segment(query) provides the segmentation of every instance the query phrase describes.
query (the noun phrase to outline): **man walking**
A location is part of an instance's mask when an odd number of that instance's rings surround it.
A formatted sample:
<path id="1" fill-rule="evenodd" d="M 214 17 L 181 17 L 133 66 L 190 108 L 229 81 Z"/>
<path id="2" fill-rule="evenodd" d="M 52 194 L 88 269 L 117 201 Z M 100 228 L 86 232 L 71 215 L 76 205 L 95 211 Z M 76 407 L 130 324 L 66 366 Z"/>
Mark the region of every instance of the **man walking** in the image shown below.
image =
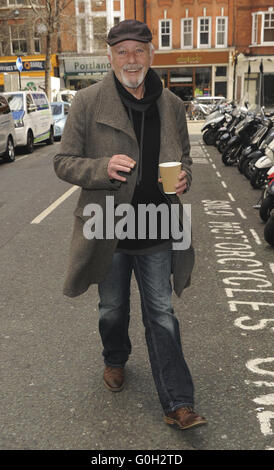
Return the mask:
<path id="1" fill-rule="evenodd" d="M 111 28 L 108 35 L 109 59 L 112 69 L 102 81 L 78 92 L 72 104 L 61 142 L 61 151 L 54 159 L 55 171 L 60 178 L 82 188 L 76 209 L 68 272 L 63 294 L 73 297 L 85 292 L 91 284 L 98 284 L 99 302 L 99 329 L 102 341 L 105 366 L 103 380 L 106 387 L 113 392 L 121 392 L 125 382 L 125 365 L 131 352 L 131 344 L 128 332 L 130 317 L 130 284 L 133 271 L 137 281 L 141 299 L 142 316 L 152 373 L 164 414 L 164 421 L 183 429 L 205 424 L 206 420 L 193 411 L 194 393 L 191 375 L 183 355 L 178 321 L 174 314 L 171 302 L 172 289 L 171 277 L 173 273 L 173 289 L 179 297 L 189 282 L 194 262 L 194 253 L 191 245 L 182 250 L 173 250 L 172 232 L 168 237 L 162 237 L 160 216 L 152 228 L 150 219 L 146 227 L 146 236 L 140 236 L 141 221 L 138 216 L 138 209 L 149 204 L 157 208 L 166 204 L 170 212 L 172 203 L 180 204 L 178 196 L 189 190 L 191 182 L 191 158 L 184 106 L 181 100 L 163 87 L 160 78 L 150 67 L 153 60 L 152 34 L 146 24 L 135 20 L 126 20 Z M 135 217 L 129 220 L 126 235 L 130 232 L 130 236 L 109 236 L 107 213 L 110 197 L 115 209 L 131 203 Z M 174 195 L 168 196 L 164 194 L 158 175 L 159 162 L 179 161 L 182 165 Z M 99 219 L 104 231 L 104 236 L 87 236 L 88 219 L 95 214 L 90 209 L 100 207 Z"/>

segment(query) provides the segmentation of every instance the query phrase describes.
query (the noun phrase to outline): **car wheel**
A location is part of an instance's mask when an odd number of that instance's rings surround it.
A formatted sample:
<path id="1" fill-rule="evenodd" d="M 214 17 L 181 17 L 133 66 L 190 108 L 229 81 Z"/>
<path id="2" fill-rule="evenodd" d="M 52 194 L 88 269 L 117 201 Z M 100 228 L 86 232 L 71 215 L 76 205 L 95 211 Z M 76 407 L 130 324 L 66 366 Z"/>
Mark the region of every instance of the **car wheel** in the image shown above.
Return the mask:
<path id="1" fill-rule="evenodd" d="M 50 133 L 49 140 L 48 138 L 46 142 L 47 144 L 48 145 L 52 145 L 54 142 L 54 132 L 52 126 L 50 129 Z"/>
<path id="2" fill-rule="evenodd" d="M 15 159 L 15 149 L 13 140 L 11 136 L 9 136 L 7 144 L 7 148 L 5 153 L 4 156 L 4 161 L 9 162 L 13 162 Z"/>
<path id="3" fill-rule="evenodd" d="M 26 149 L 27 153 L 33 153 L 34 149 L 34 140 L 33 135 L 31 131 L 29 131 L 27 137 L 27 142 Z"/>

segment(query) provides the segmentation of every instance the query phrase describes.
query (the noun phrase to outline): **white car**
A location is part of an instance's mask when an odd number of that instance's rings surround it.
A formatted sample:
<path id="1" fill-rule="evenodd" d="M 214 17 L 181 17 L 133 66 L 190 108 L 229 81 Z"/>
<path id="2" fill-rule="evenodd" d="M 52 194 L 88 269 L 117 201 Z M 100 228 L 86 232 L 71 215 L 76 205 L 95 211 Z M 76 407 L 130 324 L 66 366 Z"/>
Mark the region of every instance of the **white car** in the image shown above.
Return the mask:
<path id="1" fill-rule="evenodd" d="M 12 113 L 10 109 L 9 105 L 5 97 L 0 93 L 0 156 L 7 162 L 13 162 L 15 159 L 15 151 L 16 141 L 15 128 Z"/>
<path id="2" fill-rule="evenodd" d="M 70 104 L 62 101 L 60 102 L 52 102 L 51 104 L 51 108 L 53 116 L 54 122 L 54 136 L 55 140 L 60 140 L 63 132 L 67 117 L 69 112 Z"/>
<path id="3" fill-rule="evenodd" d="M 54 144 L 54 122 L 50 106 L 46 94 L 41 91 L 36 92 L 30 91 L 18 91 L 16 92 L 7 92 L 3 93 L 7 100 L 11 109 L 14 120 L 17 144 L 19 146 L 25 146 L 27 153 L 32 153 L 34 149 L 34 144 L 44 142 L 48 144 Z"/>

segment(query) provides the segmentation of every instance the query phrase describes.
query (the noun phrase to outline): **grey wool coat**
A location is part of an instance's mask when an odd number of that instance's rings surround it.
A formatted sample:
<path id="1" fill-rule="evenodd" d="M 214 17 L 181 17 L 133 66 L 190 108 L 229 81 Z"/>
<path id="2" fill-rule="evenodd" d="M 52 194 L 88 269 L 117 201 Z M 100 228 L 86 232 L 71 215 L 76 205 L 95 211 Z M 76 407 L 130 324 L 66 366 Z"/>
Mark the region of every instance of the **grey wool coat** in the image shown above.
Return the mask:
<path id="1" fill-rule="evenodd" d="M 133 171 L 127 177 L 127 183 L 122 183 L 117 180 L 111 181 L 107 173 L 108 162 L 114 154 L 126 154 L 139 163 L 139 149 L 134 130 L 118 94 L 114 79 L 114 75 L 111 70 L 102 81 L 77 92 L 70 109 L 62 138 L 60 151 L 54 158 L 54 169 L 59 178 L 74 185 L 81 186 L 81 193 L 74 214 L 74 225 L 70 247 L 68 268 L 63 293 L 69 297 L 75 297 L 85 292 L 91 284 L 97 284 L 103 280 L 110 266 L 118 239 L 87 239 L 83 233 L 83 226 L 90 217 L 82 214 L 85 207 L 89 203 L 98 204 L 105 212 L 106 204 L 106 196 L 114 196 L 115 206 L 122 203 L 130 204 L 132 199 L 136 182 L 137 171 Z M 182 161 L 182 167 L 187 173 L 189 187 L 191 183 L 191 167 L 190 147 L 184 106 L 181 99 L 165 88 L 157 102 L 161 125 L 161 136 L 159 161 Z M 179 297 L 183 290 L 190 282 L 190 277 L 194 262 L 194 251 L 192 245 L 188 249 L 173 251 L 173 289 Z M 170 201 L 180 204 L 179 197 L 171 195 Z"/>

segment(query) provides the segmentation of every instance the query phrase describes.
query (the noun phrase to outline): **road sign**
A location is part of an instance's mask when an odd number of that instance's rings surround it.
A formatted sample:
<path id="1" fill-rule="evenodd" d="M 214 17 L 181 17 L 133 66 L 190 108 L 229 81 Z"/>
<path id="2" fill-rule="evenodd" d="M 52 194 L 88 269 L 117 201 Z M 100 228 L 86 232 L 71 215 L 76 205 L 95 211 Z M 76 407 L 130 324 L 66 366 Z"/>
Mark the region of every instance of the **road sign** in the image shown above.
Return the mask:
<path id="1" fill-rule="evenodd" d="M 23 65 L 21 57 L 18 57 L 16 61 L 16 66 L 19 72 L 21 72 L 23 69 Z"/>

